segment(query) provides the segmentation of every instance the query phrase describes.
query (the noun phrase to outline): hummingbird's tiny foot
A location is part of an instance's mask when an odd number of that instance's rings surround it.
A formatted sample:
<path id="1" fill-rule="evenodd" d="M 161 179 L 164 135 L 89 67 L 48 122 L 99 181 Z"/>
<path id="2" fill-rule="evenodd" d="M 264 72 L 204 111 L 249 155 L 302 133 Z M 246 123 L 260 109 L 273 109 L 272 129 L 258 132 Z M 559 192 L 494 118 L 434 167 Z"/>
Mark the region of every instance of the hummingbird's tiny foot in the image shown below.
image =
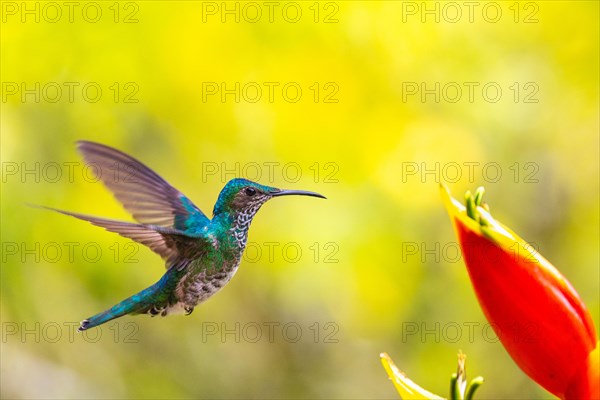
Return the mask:
<path id="1" fill-rule="evenodd" d="M 151 315 L 153 317 L 159 314 L 161 312 L 153 306 L 149 311 L 149 312 Z"/>
<path id="2" fill-rule="evenodd" d="M 81 332 L 88 329 L 88 328 L 90 321 L 86 319 L 86 320 L 81 321 L 80 326 L 78 329 L 78 332 Z"/>
<path id="3" fill-rule="evenodd" d="M 185 314 L 186 316 L 191 314 L 194 310 L 194 307 L 189 306 L 185 306 L 187 307 L 184 307 Z"/>

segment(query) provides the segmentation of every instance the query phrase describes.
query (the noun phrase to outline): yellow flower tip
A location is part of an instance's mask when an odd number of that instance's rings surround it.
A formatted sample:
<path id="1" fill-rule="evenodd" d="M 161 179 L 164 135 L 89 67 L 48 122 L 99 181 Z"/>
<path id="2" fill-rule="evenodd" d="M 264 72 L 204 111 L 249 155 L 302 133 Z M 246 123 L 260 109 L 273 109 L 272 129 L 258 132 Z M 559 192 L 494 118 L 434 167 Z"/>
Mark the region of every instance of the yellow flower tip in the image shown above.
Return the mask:
<path id="1" fill-rule="evenodd" d="M 440 183 L 440 194 L 445 207 L 451 219 L 456 231 L 458 223 L 464 226 L 470 231 L 475 232 L 481 236 L 484 236 L 506 249 L 514 249 L 515 242 L 520 242 L 520 246 L 525 247 L 530 247 L 524 241 L 508 228 L 493 218 L 489 211 L 489 207 L 486 203 L 482 202 L 482 197 L 485 190 L 483 187 L 479 187 L 474 198 L 470 191 L 467 191 L 467 197 L 465 195 L 466 207 L 451 196 L 451 193 L 446 185 Z"/>
<path id="2" fill-rule="evenodd" d="M 387 353 L 384 352 L 380 354 L 381 361 L 389 377 L 392 381 L 402 400 L 407 400 L 428 399 L 443 400 L 443 398 L 432 393 L 420 387 L 411 380 L 401 371 L 395 365 Z"/>
<path id="3" fill-rule="evenodd" d="M 439 190 L 440 188 L 440 195 L 442 199 L 444 205 L 446 209 L 454 223 L 454 219 L 461 219 L 466 216 L 466 209 L 464 205 L 454 199 L 451 195 L 449 188 L 444 184 L 440 183 Z"/>

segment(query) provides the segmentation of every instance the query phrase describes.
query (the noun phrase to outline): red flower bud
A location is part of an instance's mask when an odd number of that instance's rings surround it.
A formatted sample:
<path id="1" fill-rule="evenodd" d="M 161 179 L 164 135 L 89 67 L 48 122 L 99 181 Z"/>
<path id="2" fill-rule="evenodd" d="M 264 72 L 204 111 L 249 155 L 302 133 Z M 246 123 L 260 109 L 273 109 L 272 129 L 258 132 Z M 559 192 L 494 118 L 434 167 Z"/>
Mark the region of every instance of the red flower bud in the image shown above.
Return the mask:
<path id="1" fill-rule="evenodd" d="M 600 396 L 598 388 L 597 350 L 594 363 L 593 351 L 597 348 L 597 339 L 591 316 L 577 293 L 560 272 L 523 240 L 508 228 L 493 219 L 481 201 L 483 190 L 479 190 L 474 197 L 467 191 L 467 207 L 451 198 L 447 190 L 442 186 L 442 196 L 458 236 L 469 275 L 482 310 L 505 348 L 520 368 L 531 378 L 551 393 L 563 399 L 581 396 L 588 398 Z"/>

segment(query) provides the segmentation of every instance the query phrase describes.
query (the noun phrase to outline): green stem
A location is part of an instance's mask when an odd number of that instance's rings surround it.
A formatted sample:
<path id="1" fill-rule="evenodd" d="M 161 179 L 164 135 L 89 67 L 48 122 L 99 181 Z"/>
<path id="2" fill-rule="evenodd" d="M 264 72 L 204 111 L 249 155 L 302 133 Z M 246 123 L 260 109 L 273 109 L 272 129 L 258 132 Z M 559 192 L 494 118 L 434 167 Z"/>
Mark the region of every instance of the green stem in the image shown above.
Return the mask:
<path id="1" fill-rule="evenodd" d="M 474 200 L 476 206 L 481 206 L 482 202 L 482 198 L 485 191 L 484 187 L 481 187 L 477 188 L 475 193 Z"/>
<path id="2" fill-rule="evenodd" d="M 466 210 L 467 216 L 476 221 L 477 221 L 477 215 L 475 202 L 472 194 L 470 191 L 466 191 L 465 196 Z"/>
<path id="3" fill-rule="evenodd" d="M 458 381 L 458 377 L 456 373 L 455 373 L 451 375 L 450 392 L 450 400 L 462 400 L 461 398 L 459 386 Z"/>
<path id="4" fill-rule="evenodd" d="M 465 400 L 472 400 L 475 392 L 483 383 L 484 381 L 483 377 L 479 377 L 475 378 L 471 381 L 469 386 L 466 391 Z"/>

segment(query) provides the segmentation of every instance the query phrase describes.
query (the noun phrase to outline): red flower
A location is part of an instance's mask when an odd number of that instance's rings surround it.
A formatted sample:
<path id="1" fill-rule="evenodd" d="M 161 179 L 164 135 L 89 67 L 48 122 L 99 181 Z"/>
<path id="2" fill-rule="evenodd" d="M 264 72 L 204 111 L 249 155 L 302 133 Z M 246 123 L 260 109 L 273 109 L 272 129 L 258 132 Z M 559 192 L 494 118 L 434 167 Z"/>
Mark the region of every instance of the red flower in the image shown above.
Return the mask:
<path id="1" fill-rule="evenodd" d="M 446 188 L 442 187 L 442 196 L 458 236 L 469 275 L 482 310 L 505 348 L 520 368 L 530 377 L 548 391 L 561 398 L 599 398 L 598 347 L 596 334 L 590 314 L 575 290 L 560 272 L 515 233 L 492 218 L 485 205 L 481 203 L 482 188 L 473 196 L 467 191 L 467 207 L 463 206 L 451 197 Z"/>

